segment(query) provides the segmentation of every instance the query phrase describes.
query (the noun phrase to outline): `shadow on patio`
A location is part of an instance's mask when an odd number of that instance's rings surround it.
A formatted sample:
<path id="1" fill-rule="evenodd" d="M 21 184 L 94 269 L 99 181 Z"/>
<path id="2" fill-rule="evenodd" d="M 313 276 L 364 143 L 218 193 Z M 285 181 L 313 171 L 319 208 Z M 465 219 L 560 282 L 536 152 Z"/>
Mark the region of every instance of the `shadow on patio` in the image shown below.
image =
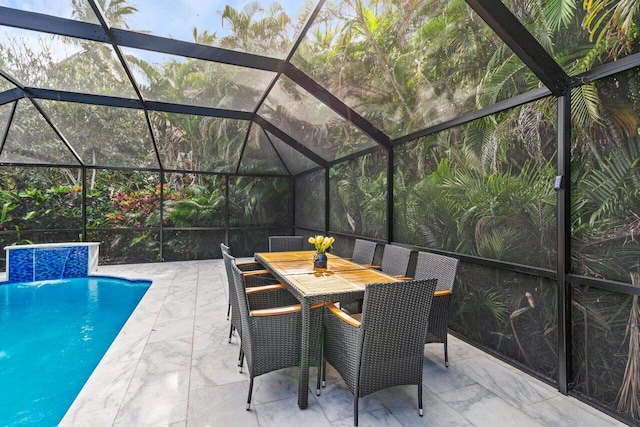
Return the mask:
<path id="1" fill-rule="evenodd" d="M 100 266 L 98 274 L 153 279 L 153 284 L 62 421 L 63 426 L 91 425 L 96 426 L 286 426 L 293 425 L 318 426 L 352 426 L 352 396 L 335 371 L 330 368 L 322 395 L 316 398 L 310 383 L 309 406 L 305 411 L 298 409 L 296 369 L 283 370 L 258 377 L 255 382 L 252 411 L 244 410 L 249 377 L 237 369 L 238 338 L 228 343 L 226 279 L 222 260 L 210 260 L 136 265 Z M 418 416 L 414 387 L 397 387 L 381 391 L 360 400 L 360 426 L 418 425 L 439 426 L 614 426 L 623 424 L 492 357 L 454 337 L 449 337 L 450 368 L 444 367 L 441 345 L 425 345 L 424 372 L 424 418 Z M 310 377 L 315 380 L 313 368 Z"/>

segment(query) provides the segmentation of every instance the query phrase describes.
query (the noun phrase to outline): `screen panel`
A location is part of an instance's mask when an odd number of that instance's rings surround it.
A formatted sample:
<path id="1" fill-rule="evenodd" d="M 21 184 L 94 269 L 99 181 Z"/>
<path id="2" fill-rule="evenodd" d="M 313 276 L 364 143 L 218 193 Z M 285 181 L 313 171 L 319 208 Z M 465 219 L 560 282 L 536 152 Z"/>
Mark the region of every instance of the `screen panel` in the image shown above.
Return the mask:
<path id="1" fill-rule="evenodd" d="M 331 161 L 354 153 L 367 148 L 375 147 L 377 143 L 362 132 L 352 124 L 344 119 L 308 92 L 287 77 L 283 75 L 278 80 L 258 111 L 261 116 L 276 126 L 303 145 L 326 160 Z"/>
<path id="2" fill-rule="evenodd" d="M 638 297 L 610 292 L 584 286 L 573 286 L 571 294 L 572 309 L 571 313 L 572 329 L 572 362 L 575 389 L 591 398 L 595 399 L 613 411 L 618 410 L 632 419 L 640 421 L 638 414 L 635 410 L 632 371 L 626 372 L 638 359 L 637 336 L 637 330 L 634 326 L 640 317 L 640 308 Z M 640 284 L 636 273 L 635 285 Z M 620 400 L 621 392 L 627 397 Z"/>
<path id="3" fill-rule="evenodd" d="M 100 230 L 88 230 L 87 235 L 88 241 L 94 241 L 101 242 L 99 256 L 99 264 L 131 264 L 153 262 L 160 261 L 159 256 L 160 245 L 159 232 L 154 230 L 123 230 L 113 229 L 109 230 L 104 229 Z"/>
<path id="4" fill-rule="evenodd" d="M 91 94 L 117 96 L 136 100 L 137 96 L 113 47 L 109 44 L 25 30 L 17 28 L 0 26 L 0 61 L 2 69 L 24 86 Z"/>
<path id="5" fill-rule="evenodd" d="M 80 163 L 31 102 L 27 99 L 18 101 L 16 111 L 0 155 L 0 162 L 9 163 L 42 164 L 59 164 L 70 165 Z"/>
<path id="6" fill-rule="evenodd" d="M 162 163 L 165 169 L 229 173 L 235 173 L 239 162 L 241 151 L 249 125 L 249 121 L 184 114 L 150 111 L 149 116 Z"/>
<path id="7" fill-rule="evenodd" d="M 399 137 L 539 87 L 541 83 L 464 1 L 421 0 L 408 3 L 400 1 L 373 2 L 328 0 L 292 59 L 292 63 L 321 84 L 330 92 L 392 138 Z"/>
<path id="8" fill-rule="evenodd" d="M 579 100 L 586 95 L 591 94 L 597 114 L 589 114 L 587 110 L 578 110 L 572 117 L 572 156 L 571 160 L 572 176 L 572 273 L 630 283 L 630 272 L 636 271 L 640 257 L 640 245 L 637 238 L 640 221 L 637 214 L 640 210 L 640 144 L 638 116 L 640 112 L 640 104 L 637 94 L 637 86 L 640 82 L 640 69 L 633 70 L 596 81 L 592 84 L 573 90 L 572 99 Z"/>
<path id="9" fill-rule="evenodd" d="M 225 64 L 126 47 L 121 47 L 122 51 L 134 75 L 140 91 L 146 100 L 166 102 L 252 112 L 256 107 L 262 95 L 275 76 L 276 73 Z"/>
<path id="10" fill-rule="evenodd" d="M 263 226 L 292 227 L 292 202 L 291 183 L 289 178 L 236 176 L 229 178 L 229 226 Z"/>
<path id="11" fill-rule="evenodd" d="M 238 173 L 259 173 L 270 174 L 289 175 L 289 171 L 286 168 L 279 154 L 276 150 L 274 146 L 260 126 L 253 125 L 250 131 L 245 145 Z"/>
<path id="12" fill-rule="evenodd" d="M 554 98 L 547 98 L 394 147 L 394 208 L 393 241 L 458 253 L 551 269 L 555 269 L 557 240 L 556 211 L 556 194 L 553 187 L 556 170 L 556 106 Z"/>
<path id="13" fill-rule="evenodd" d="M 225 241 L 225 230 L 165 230 L 163 234 L 163 257 L 165 261 L 178 261 L 199 260 L 221 258 L 220 243 Z"/>
<path id="14" fill-rule="evenodd" d="M 2 211 L 0 218 L 0 231 L 15 231 L 16 244 L 20 244 L 20 238 L 33 241 L 34 235 L 27 237 L 23 232 L 30 230 L 62 229 L 77 229 L 73 242 L 77 240 L 82 228 L 82 185 L 81 170 L 77 168 L 53 168 L 45 167 L 5 166 L 0 169 L 0 204 Z"/>
<path id="15" fill-rule="evenodd" d="M 278 58 L 284 58 L 289 52 L 309 12 L 309 7 L 297 2 L 241 1 L 230 4 L 215 2 L 197 2 L 185 0 L 137 0 L 132 11 L 124 16 L 117 15 L 107 20 L 114 27 L 211 46 Z"/>
<path id="16" fill-rule="evenodd" d="M 226 177 L 217 175 L 209 175 L 190 173 L 165 173 L 165 188 L 163 192 L 163 226 L 170 227 L 219 227 L 226 225 Z"/>
<path id="17" fill-rule="evenodd" d="M 85 165 L 108 167 L 121 167 L 160 168 L 143 110 L 84 104 L 43 100 L 39 102 L 46 113 L 57 126 L 60 131 L 78 154 Z"/>
<path id="18" fill-rule="evenodd" d="M 349 161 L 334 165 L 330 171 L 330 230 L 355 235 L 386 240 L 387 232 L 387 156 L 386 151 L 381 150 Z"/>
<path id="19" fill-rule="evenodd" d="M 492 267 L 461 262 L 458 267 L 450 311 L 450 319 L 449 328 L 471 340 L 519 362 L 541 375 L 551 380 L 557 381 L 557 332 L 556 283 L 549 279 L 498 269 Z"/>
<path id="20" fill-rule="evenodd" d="M 321 170 L 312 173 L 303 175 L 295 178 L 295 223 L 296 227 L 309 228 L 320 230 L 325 230 L 325 208 L 327 197 L 325 193 L 325 171 Z"/>
<path id="21" fill-rule="evenodd" d="M 90 169 L 87 171 L 89 186 L 87 190 L 87 229 L 117 228 L 139 228 L 160 226 L 160 202 L 161 194 L 159 173 L 142 171 Z"/>
<path id="22" fill-rule="evenodd" d="M 318 166 L 316 163 L 274 135 L 267 131 L 264 131 L 269 139 L 273 144 L 279 155 L 285 164 L 289 172 L 294 175 L 301 173 Z"/>
<path id="23" fill-rule="evenodd" d="M 603 1 L 567 2 L 561 5 L 551 0 L 530 0 L 523 2 L 504 2 L 511 11 L 563 69 L 572 76 L 589 70 L 597 66 L 621 59 L 632 54 L 640 52 L 640 35 L 637 31 L 637 4 L 633 1 Z"/>

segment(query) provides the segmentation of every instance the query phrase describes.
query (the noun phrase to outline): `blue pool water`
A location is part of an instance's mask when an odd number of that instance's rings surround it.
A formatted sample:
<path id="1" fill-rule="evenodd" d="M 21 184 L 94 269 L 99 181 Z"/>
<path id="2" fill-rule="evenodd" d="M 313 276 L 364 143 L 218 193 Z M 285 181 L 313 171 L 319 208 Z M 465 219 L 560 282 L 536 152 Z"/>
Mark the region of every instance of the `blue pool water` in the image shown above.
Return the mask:
<path id="1" fill-rule="evenodd" d="M 59 422 L 94 369 L 150 285 L 150 281 L 130 281 L 108 277 L 94 276 L 82 278 L 52 280 L 37 282 L 0 284 L 0 426 L 29 425 L 53 426 Z"/>

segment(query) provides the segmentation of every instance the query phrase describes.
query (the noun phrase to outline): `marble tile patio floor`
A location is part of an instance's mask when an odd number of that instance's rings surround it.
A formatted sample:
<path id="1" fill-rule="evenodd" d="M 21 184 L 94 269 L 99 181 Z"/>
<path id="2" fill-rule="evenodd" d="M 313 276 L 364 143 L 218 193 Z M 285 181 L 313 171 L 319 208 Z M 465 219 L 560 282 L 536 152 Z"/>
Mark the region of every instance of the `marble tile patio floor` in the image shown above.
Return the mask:
<path id="1" fill-rule="evenodd" d="M 252 407 L 250 411 L 245 410 L 248 375 L 237 371 L 238 337 L 228 344 L 226 277 L 222 260 L 195 261 L 98 267 L 98 274 L 153 280 L 153 284 L 90 378 L 62 421 L 61 426 L 306 426 L 352 426 L 352 396 L 334 370 L 329 370 L 326 387 L 318 398 L 312 391 L 309 395 L 309 408 L 301 411 L 297 405 L 296 368 L 278 371 L 258 377 L 255 381 Z M 423 392 L 425 408 L 424 418 L 418 416 L 415 386 L 397 387 L 378 392 L 360 400 L 360 426 L 518 426 L 622 426 L 620 422 L 572 398 L 564 396 L 551 387 L 452 337 L 449 344 L 450 368 L 444 368 L 442 345 L 425 345 Z M 311 371 L 312 387 L 315 374 Z"/>

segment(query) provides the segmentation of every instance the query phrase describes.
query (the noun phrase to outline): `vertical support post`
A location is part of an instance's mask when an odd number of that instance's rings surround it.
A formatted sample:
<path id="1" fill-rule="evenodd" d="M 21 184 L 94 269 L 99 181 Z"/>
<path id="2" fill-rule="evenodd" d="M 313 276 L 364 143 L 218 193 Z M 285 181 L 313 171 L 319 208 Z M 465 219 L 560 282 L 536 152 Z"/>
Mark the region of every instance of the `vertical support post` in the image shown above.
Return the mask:
<path id="1" fill-rule="evenodd" d="M 226 174 L 225 185 L 225 244 L 230 247 L 229 234 L 229 205 L 230 207 L 229 200 L 229 184 L 230 176 Z"/>
<path id="2" fill-rule="evenodd" d="M 393 237 L 393 217 L 394 199 L 393 194 L 394 182 L 394 152 L 392 147 L 387 150 L 387 198 L 386 196 L 387 204 L 387 213 L 386 217 L 387 223 L 387 242 L 391 242 Z"/>
<path id="3" fill-rule="evenodd" d="M 325 216 L 324 235 L 328 235 L 330 228 L 330 172 L 330 168 L 326 166 L 325 171 Z"/>
<path id="4" fill-rule="evenodd" d="M 85 242 L 87 241 L 87 180 L 87 168 L 83 165 L 81 170 L 82 202 L 81 208 L 82 230 L 82 241 Z"/>
<path id="5" fill-rule="evenodd" d="M 557 108 L 558 130 L 557 175 L 555 187 L 557 191 L 557 275 L 558 343 L 558 387 L 560 392 L 567 395 L 573 381 L 572 364 L 571 301 L 571 287 L 567 280 L 571 265 L 571 226 L 570 222 L 571 192 L 571 102 L 570 90 L 564 95 L 558 98 Z"/>
<path id="6" fill-rule="evenodd" d="M 160 173 L 160 199 L 159 210 L 160 208 L 159 217 L 160 222 L 159 227 L 159 252 L 160 260 L 164 261 L 163 249 L 164 245 L 164 191 L 165 185 L 164 172 L 161 168 Z"/>
<path id="7" fill-rule="evenodd" d="M 296 233 L 296 180 L 294 176 L 290 176 L 290 191 L 292 195 L 291 201 L 292 205 L 291 220 L 293 231 L 293 235 L 297 234 Z"/>

